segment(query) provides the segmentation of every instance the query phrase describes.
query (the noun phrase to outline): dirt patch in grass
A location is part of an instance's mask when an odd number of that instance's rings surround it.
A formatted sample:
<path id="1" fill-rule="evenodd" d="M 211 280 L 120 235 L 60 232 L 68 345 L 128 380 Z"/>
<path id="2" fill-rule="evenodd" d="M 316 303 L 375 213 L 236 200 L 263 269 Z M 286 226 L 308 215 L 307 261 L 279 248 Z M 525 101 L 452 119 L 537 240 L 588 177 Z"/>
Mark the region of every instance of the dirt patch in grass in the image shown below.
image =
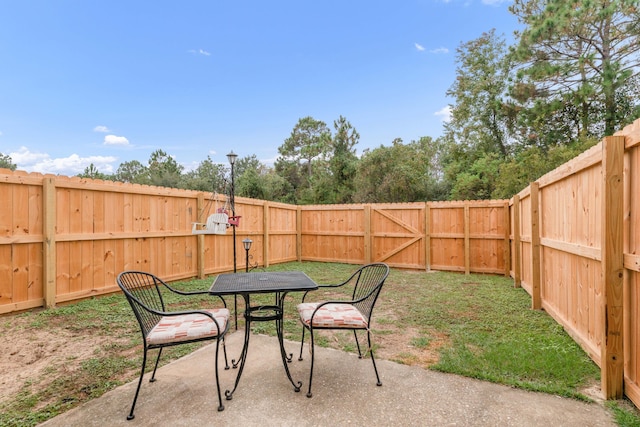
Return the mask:
<path id="1" fill-rule="evenodd" d="M 66 370 L 76 370 L 82 362 L 94 356 L 96 350 L 109 341 L 109 337 L 93 334 L 88 334 L 83 331 L 73 330 L 56 327 L 48 330 L 44 327 L 31 327 L 32 319 L 15 316 L 10 318 L 3 318 L 6 322 L 0 333 L 0 386 L 0 403 L 14 396 L 27 384 L 41 383 L 54 381 L 55 374 L 47 378 L 47 372 L 58 371 L 62 366 Z"/>
<path id="2" fill-rule="evenodd" d="M 375 331 L 384 331 L 384 328 L 376 328 L 373 333 L 373 337 L 375 348 L 375 354 L 377 358 L 390 360 L 407 365 L 416 365 L 425 368 L 427 368 L 439 361 L 439 354 L 440 348 L 449 342 L 448 337 L 441 334 L 429 334 L 425 335 L 414 328 L 406 328 L 401 331 L 395 329 L 388 331 L 391 333 L 381 333 Z"/>

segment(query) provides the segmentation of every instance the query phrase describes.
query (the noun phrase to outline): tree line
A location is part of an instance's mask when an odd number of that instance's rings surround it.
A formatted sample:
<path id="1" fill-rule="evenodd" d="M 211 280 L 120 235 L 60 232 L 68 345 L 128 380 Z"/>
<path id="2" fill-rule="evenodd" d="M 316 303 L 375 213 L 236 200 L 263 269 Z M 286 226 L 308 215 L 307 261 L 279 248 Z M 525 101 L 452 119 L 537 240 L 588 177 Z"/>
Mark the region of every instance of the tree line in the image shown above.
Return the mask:
<path id="1" fill-rule="evenodd" d="M 640 117 L 640 0 L 515 0 L 509 8 L 523 27 L 514 34 L 514 44 L 508 45 L 504 36 L 491 29 L 476 39 L 461 43 L 456 51 L 456 76 L 447 93 L 452 100 L 450 121 L 445 123 L 443 135 L 435 139 L 428 136 L 406 143 L 397 137 L 389 145 L 365 150 L 357 157 L 356 149 L 360 136 L 355 127 L 342 115 L 331 126 L 310 116 L 301 118 L 278 149 L 279 155 L 273 166 L 264 165 L 253 155 L 238 159 L 234 166 L 235 195 L 298 204 L 313 204 L 509 198 L 539 177 Z M 225 193 L 229 191 L 229 165 L 214 163 L 209 156 L 194 170 L 186 171 L 171 155 L 160 149 L 152 153 L 146 165 L 136 160 L 122 163 L 114 174 L 105 175 L 91 165 L 79 176 L 84 177 Z M 15 168 L 9 156 L 0 154 L 0 167 Z"/>

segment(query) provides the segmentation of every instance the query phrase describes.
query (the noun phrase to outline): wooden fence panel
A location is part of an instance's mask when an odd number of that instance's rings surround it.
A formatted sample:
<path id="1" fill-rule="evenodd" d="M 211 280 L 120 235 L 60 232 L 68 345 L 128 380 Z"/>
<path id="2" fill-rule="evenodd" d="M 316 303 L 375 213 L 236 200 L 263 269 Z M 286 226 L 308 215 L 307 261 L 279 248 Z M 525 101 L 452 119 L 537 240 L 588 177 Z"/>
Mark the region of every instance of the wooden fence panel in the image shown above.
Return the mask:
<path id="1" fill-rule="evenodd" d="M 56 301 L 62 302 L 116 291 L 115 278 L 119 272 L 128 269 L 146 270 L 168 279 L 182 278 L 194 275 L 199 257 L 194 248 L 196 239 L 189 233 L 195 206 L 195 193 L 141 186 L 61 177 L 56 177 L 56 184 L 56 278 Z"/>
<path id="2" fill-rule="evenodd" d="M 464 233 L 465 229 L 464 212 L 464 205 L 460 203 L 450 202 L 439 202 L 435 203 L 429 203 L 430 215 L 431 269 L 454 271 L 465 271 L 464 246 Z"/>
<path id="3" fill-rule="evenodd" d="M 624 393 L 640 408 L 640 120 L 636 122 L 619 133 L 626 137 L 625 143 L 624 184 L 624 212 L 625 216 L 623 225 L 625 240 L 623 244 L 624 252 L 624 282 L 623 286 L 624 294 L 624 344 Z"/>
<path id="4" fill-rule="evenodd" d="M 425 203 L 405 203 L 401 204 L 370 204 L 370 231 L 371 245 L 374 249 L 371 262 L 384 262 L 392 266 L 417 269 L 424 269 L 426 260 L 424 239 L 425 235 Z M 360 251 L 357 256 L 365 256 Z"/>
<path id="5" fill-rule="evenodd" d="M 609 138 L 544 176 L 514 199 L 512 210 L 518 207 L 519 227 L 511 230 L 512 237 L 521 241 L 521 285 L 536 299 L 536 275 L 540 275 L 540 306 L 558 321 L 602 369 L 603 391 L 606 398 L 620 397 L 622 388 L 622 369 L 620 363 L 620 354 L 624 354 L 624 391 L 637 405 L 640 401 L 640 389 L 637 378 L 640 336 L 636 326 L 640 309 L 640 293 L 637 289 L 640 259 L 635 255 L 640 248 L 636 247 L 635 224 L 639 222 L 637 195 L 640 191 L 637 174 L 640 166 L 636 151 L 640 141 L 640 120 L 616 135 L 626 138 Z M 539 205 L 533 205 L 527 196 L 535 190 L 539 197 Z M 538 240 L 541 249 L 540 262 L 536 264 L 535 244 Z M 625 150 L 624 156 L 621 149 L 623 141 Z"/>
<path id="6" fill-rule="evenodd" d="M 514 235 L 519 232 L 520 249 L 520 259 L 521 279 L 520 286 L 524 289 L 531 295 L 532 293 L 533 274 L 532 267 L 532 235 L 531 196 L 530 187 L 519 193 L 519 201 L 518 205 L 520 221 L 518 230 L 511 231 Z"/>
<path id="7" fill-rule="evenodd" d="M 343 262 L 357 264 L 364 264 L 364 207 L 360 205 L 328 205 L 324 206 L 301 206 L 301 260 L 332 262 Z"/>
<path id="8" fill-rule="evenodd" d="M 278 263 L 298 260 L 297 241 L 297 208 L 293 206 L 274 203 L 270 203 L 266 208 L 268 211 L 266 225 L 268 231 L 267 250 L 269 263 Z M 262 251 L 261 256 L 255 260 L 259 265 L 263 265 L 266 257 Z M 265 245 L 265 237 L 256 243 L 256 249 Z"/>
<path id="9" fill-rule="evenodd" d="M 43 287 L 43 267 L 42 236 L 43 232 L 42 211 L 42 177 L 35 178 L 23 172 L 17 171 L 5 176 L 0 182 L 0 313 L 42 306 L 44 302 Z"/>
<path id="10" fill-rule="evenodd" d="M 511 251 L 509 237 L 509 216 L 508 201 L 500 200 L 493 201 L 435 202 L 428 203 L 430 223 L 429 228 L 430 256 L 431 268 L 442 270 L 487 273 L 508 274 L 510 261 L 508 255 Z"/>
<path id="11" fill-rule="evenodd" d="M 554 317 L 582 346 L 599 365 L 604 323 L 601 310 L 602 300 L 597 297 L 603 292 L 601 262 L 601 221 L 602 185 L 601 178 L 602 146 L 598 145 L 572 161 L 571 167 L 563 166 L 564 170 L 554 171 L 539 180 L 541 261 L 542 265 L 540 294 L 542 299 L 542 307 Z"/>
<path id="12" fill-rule="evenodd" d="M 469 206 L 469 252 L 470 256 L 469 265 L 470 271 L 488 273 L 505 274 L 507 267 L 505 263 L 505 240 L 508 244 L 508 222 L 504 220 L 508 213 L 508 202 L 497 203 L 489 202 Z"/>
<path id="13" fill-rule="evenodd" d="M 301 206 L 301 242 L 302 260 L 349 262 L 357 264 L 374 261 L 383 261 L 394 267 L 422 269 L 427 268 L 454 271 L 469 271 L 507 273 L 509 258 L 508 201 L 475 201 L 471 202 L 454 202 L 348 205 L 332 206 Z M 471 220 L 475 222 L 473 234 L 468 231 Z M 480 225 L 485 220 L 487 225 Z"/>

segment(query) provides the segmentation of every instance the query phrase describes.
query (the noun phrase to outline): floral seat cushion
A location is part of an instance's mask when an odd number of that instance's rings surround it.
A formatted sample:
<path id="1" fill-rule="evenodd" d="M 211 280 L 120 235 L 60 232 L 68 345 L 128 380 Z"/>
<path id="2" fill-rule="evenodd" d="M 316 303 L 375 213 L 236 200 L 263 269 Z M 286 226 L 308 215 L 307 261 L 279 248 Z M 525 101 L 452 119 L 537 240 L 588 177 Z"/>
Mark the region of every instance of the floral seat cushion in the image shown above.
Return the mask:
<path id="1" fill-rule="evenodd" d="M 351 304 L 342 304 L 330 303 L 320 307 L 313 317 L 313 327 L 338 328 L 357 328 L 366 329 L 368 326 L 367 320 L 357 308 Z M 315 310 L 322 303 L 300 303 L 297 308 L 301 320 L 305 325 L 310 326 L 311 318 Z"/>
<path id="2" fill-rule="evenodd" d="M 174 316 L 166 316 L 162 317 L 158 324 L 149 332 L 146 339 L 147 343 L 153 345 L 187 341 L 207 337 L 213 337 L 218 335 L 218 329 L 213 321 L 208 317 L 198 313 Z M 203 310 L 212 314 L 218 323 L 221 332 L 225 332 L 230 313 L 227 308 Z"/>

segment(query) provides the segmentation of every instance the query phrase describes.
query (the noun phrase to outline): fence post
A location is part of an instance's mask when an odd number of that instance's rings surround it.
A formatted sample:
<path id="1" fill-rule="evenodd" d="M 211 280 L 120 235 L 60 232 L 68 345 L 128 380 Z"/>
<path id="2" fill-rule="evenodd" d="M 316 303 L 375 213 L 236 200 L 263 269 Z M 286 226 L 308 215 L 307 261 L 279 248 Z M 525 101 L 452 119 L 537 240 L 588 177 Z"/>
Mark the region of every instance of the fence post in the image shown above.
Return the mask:
<path id="1" fill-rule="evenodd" d="M 605 399 L 620 399 L 623 395 L 624 360 L 623 345 L 623 218 L 624 184 L 623 180 L 624 146 L 625 137 L 621 136 L 604 137 L 602 148 L 602 218 L 601 222 L 602 260 L 603 303 L 604 335 L 601 347 L 601 388 Z"/>
<path id="2" fill-rule="evenodd" d="M 300 205 L 296 209 L 296 227 L 297 231 L 296 238 L 296 246 L 297 262 L 301 262 L 303 257 L 302 256 L 302 211 Z"/>
<path id="3" fill-rule="evenodd" d="M 263 245 L 262 249 L 263 255 L 263 265 L 265 268 L 270 265 L 269 260 L 269 255 L 270 225 L 270 202 L 263 202 L 263 234 L 262 239 Z M 299 260 L 299 244 L 296 238 L 296 255 Z"/>
<path id="4" fill-rule="evenodd" d="M 57 273 L 56 266 L 56 193 L 55 178 L 49 177 L 43 178 L 43 270 L 44 278 L 43 276 L 45 307 L 50 308 L 55 307 L 56 295 L 56 277 Z"/>
<path id="5" fill-rule="evenodd" d="M 371 230 L 371 205 L 366 204 L 363 206 L 364 210 L 364 258 L 364 263 L 367 264 L 372 262 L 372 253 Z"/>
<path id="6" fill-rule="evenodd" d="M 465 200 L 464 205 L 464 256 L 465 274 L 470 274 L 470 221 L 469 202 Z"/>
<path id="7" fill-rule="evenodd" d="M 204 234 L 200 234 L 196 236 L 197 244 L 196 248 L 197 252 L 197 274 L 199 279 L 205 279 L 205 238 Z M 204 193 L 198 193 L 196 200 L 196 221 L 201 221 L 203 213 L 204 207 Z"/>
<path id="8" fill-rule="evenodd" d="M 521 245 L 520 224 L 521 220 L 520 213 L 520 195 L 515 195 L 513 199 L 513 239 L 514 243 L 513 256 L 514 284 L 516 288 L 521 288 Z"/>
<path id="9" fill-rule="evenodd" d="M 532 309 L 537 310 L 542 309 L 541 288 L 541 260 L 540 229 L 540 218 L 539 213 L 540 209 L 539 192 L 539 184 L 537 181 L 530 184 L 531 192 L 530 196 L 531 210 L 531 240 L 532 262 L 532 283 L 531 287 L 532 305 Z"/>
<path id="10" fill-rule="evenodd" d="M 426 271 L 431 271 L 431 231 L 430 233 L 431 227 L 431 215 L 430 202 L 425 202 L 425 257 Z"/>
<path id="11" fill-rule="evenodd" d="M 504 217 L 504 227 L 505 231 L 504 244 L 504 251 L 505 277 L 509 277 L 511 268 L 511 250 L 510 227 L 511 222 L 510 218 L 509 201 L 505 201 L 503 213 Z"/>

